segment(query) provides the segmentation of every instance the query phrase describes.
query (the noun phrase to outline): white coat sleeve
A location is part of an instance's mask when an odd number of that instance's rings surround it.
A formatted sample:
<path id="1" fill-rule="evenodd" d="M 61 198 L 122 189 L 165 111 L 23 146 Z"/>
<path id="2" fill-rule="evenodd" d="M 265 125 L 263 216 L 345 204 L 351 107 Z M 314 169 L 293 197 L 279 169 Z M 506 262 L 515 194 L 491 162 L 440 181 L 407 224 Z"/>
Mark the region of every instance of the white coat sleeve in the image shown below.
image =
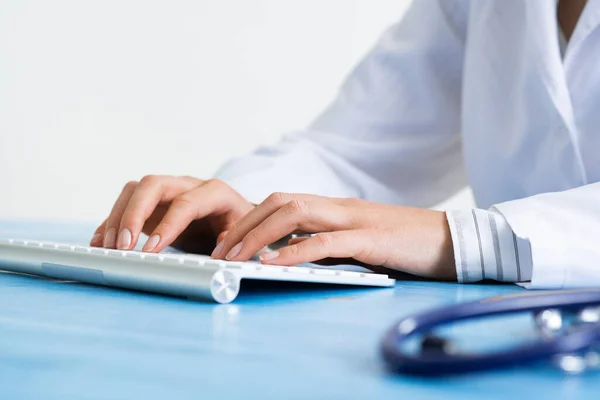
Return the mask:
<path id="1" fill-rule="evenodd" d="M 600 183 L 596 183 L 561 192 L 541 194 L 526 198 L 498 204 L 494 206 L 504 217 L 517 237 L 527 240 L 531 246 L 532 268 L 531 283 L 525 287 L 541 289 L 575 288 L 596 286 L 600 285 L 600 198 Z"/>
<path id="2" fill-rule="evenodd" d="M 489 210 L 476 209 L 458 210 L 448 210 L 446 213 L 452 238 L 458 283 L 477 282 L 483 280 L 494 280 L 504 282 L 530 282 L 532 272 L 530 245 L 528 241 L 517 237 L 502 214 L 493 207 Z"/>
<path id="3" fill-rule="evenodd" d="M 462 1 L 456 0 L 416 0 L 403 19 L 387 31 L 372 50 L 347 78 L 335 100 L 306 130 L 289 134 L 274 145 L 259 148 L 251 154 L 231 160 L 218 171 L 215 177 L 224 180 L 252 202 L 258 203 L 274 191 L 316 194 L 335 197 L 357 197 L 386 203 L 428 207 L 436 204 L 467 185 L 462 161 L 459 129 L 463 49 L 467 15 Z"/>

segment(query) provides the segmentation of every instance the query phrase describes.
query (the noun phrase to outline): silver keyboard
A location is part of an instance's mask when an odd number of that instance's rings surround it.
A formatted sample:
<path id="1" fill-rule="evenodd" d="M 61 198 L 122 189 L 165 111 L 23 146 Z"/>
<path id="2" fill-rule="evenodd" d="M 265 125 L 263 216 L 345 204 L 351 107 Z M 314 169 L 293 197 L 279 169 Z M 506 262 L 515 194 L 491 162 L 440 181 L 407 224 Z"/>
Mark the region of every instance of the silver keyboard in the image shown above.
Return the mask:
<path id="1" fill-rule="evenodd" d="M 385 287 L 393 286 L 396 281 L 383 274 L 349 271 L 341 269 L 279 266 L 263 265 L 255 261 L 241 262 L 234 262 L 212 259 L 207 256 L 189 254 L 167 253 L 155 254 L 136 251 L 125 251 L 57 243 L 10 239 L 0 239 L 0 269 L 8 271 L 109 286 L 226 303 L 233 301 L 239 293 L 241 279 L 268 280 Z"/>

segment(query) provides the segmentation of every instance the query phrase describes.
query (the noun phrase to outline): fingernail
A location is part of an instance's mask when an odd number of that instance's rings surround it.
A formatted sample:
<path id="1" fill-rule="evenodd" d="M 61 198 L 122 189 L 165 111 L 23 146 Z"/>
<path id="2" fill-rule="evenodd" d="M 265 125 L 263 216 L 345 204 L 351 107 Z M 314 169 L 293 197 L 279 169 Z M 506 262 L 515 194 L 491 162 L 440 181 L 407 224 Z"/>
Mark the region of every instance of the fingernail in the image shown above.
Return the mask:
<path id="1" fill-rule="evenodd" d="M 261 254 L 259 258 L 262 261 L 267 261 L 272 260 L 278 257 L 279 255 L 279 251 L 271 251 L 273 252 L 269 252 Z"/>
<path id="2" fill-rule="evenodd" d="M 219 242 L 213 251 L 211 255 L 211 258 L 215 258 L 219 256 L 219 255 L 222 251 L 224 246 L 224 242 L 223 240 Z"/>
<path id="3" fill-rule="evenodd" d="M 90 244 L 93 244 L 98 242 L 101 241 L 103 235 L 101 233 L 97 233 L 95 234 L 94 234 L 90 242 Z"/>
<path id="4" fill-rule="evenodd" d="M 131 232 L 128 228 L 125 228 L 121 230 L 121 231 L 118 238 L 117 245 L 118 249 L 125 250 L 129 249 L 129 248 L 131 244 L 132 237 Z"/>
<path id="5" fill-rule="evenodd" d="M 150 251 L 154 249 L 158 244 L 160 241 L 160 235 L 156 234 L 150 237 L 143 247 L 142 251 Z"/>
<path id="6" fill-rule="evenodd" d="M 107 248 L 111 248 L 115 247 L 116 237 L 116 228 L 111 228 L 107 230 L 104 240 L 103 247 Z"/>
<path id="7" fill-rule="evenodd" d="M 228 260 L 230 260 L 236 257 L 240 252 L 242 248 L 242 242 L 241 242 L 237 244 L 236 244 L 225 257 Z"/>

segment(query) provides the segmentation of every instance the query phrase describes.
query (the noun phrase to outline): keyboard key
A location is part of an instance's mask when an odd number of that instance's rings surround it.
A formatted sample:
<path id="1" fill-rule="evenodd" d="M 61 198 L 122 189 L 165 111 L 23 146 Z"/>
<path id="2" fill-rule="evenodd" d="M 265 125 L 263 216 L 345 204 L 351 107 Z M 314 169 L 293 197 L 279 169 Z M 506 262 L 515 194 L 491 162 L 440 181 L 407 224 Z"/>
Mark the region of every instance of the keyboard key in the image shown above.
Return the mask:
<path id="1" fill-rule="evenodd" d="M 225 261 L 220 262 L 226 267 L 229 268 L 241 268 L 245 265 L 251 264 L 252 263 L 245 262 L 241 262 Z"/>
<path id="2" fill-rule="evenodd" d="M 145 260 L 154 261 L 162 261 L 163 257 L 159 255 L 151 253 L 152 254 L 145 254 Z"/>
<path id="3" fill-rule="evenodd" d="M 205 262 L 212 260 L 209 256 L 198 254 L 185 254 L 182 256 L 186 258 L 184 259 L 192 259 L 200 261 L 204 263 Z"/>
<path id="4" fill-rule="evenodd" d="M 91 248 L 91 253 L 99 255 L 103 255 L 104 256 L 108 255 L 108 250 L 101 248 Z"/>
<path id="5" fill-rule="evenodd" d="M 314 268 L 316 269 L 312 269 L 313 273 L 319 275 L 328 275 L 332 276 L 336 275 L 336 271 L 334 270 L 326 269 Z"/>
<path id="6" fill-rule="evenodd" d="M 228 267 L 229 268 L 238 268 L 242 267 L 239 264 L 230 262 L 223 262 L 225 261 L 211 259 L 210 261 L 205 262 L 204 266 L 211 266 L 219 268 L 224 268 Z"/>
<path id="7" fill-rule="evenodd" d="M 384 280 L 389 279 L 388 275 L 382 274 L 370 273 L 366 273 L 364 274 L 366 278 L 371 279 Z"/>
<path id="8" fill-rule="evenodd" d="M 362 275 L 358 272 L 351 271 L 339 270 L 341 276 L 350 277 L 354 277 L 358 278 Z"/>
<path id="9" fill-rule="evenodd" d="M 183 263 L 183 258 L 182 258 L 179 256 L 171 255 L 167 254 L 162 257 L 162 261 L 170 263 Z"/>
<path id="10" fill-rule="evenodd" d="M 245 266 L 244 268 L 247 268 L 251 270 L 263 273 L 276 274 L 283 274 L 283 271 L 281 267 L 277 267 L 264 265 L 260 264 L 257 263 L 257 264 Z"/>
<path id="11" fill-rule="evenodd" d="M 145 255 L 142 254 L 137 252 L 126 252 L 126 258 L 129 258 L 141 260 L 145 258 Z"/>
<path id="12" fill-rule="evenodd" d="M 295 272 L 296 273 L 309 274 L 311 273 L 311 269 L 306 267 L 289 267 L 291 271 Z"/>
<path id="13" fill-rule="evenodd" d="M 200 260 L 188 258 L 185 258 L 183 264 L 185 265 L 197 267 L 198 266 L 202 266 L 204 263 Z"/>

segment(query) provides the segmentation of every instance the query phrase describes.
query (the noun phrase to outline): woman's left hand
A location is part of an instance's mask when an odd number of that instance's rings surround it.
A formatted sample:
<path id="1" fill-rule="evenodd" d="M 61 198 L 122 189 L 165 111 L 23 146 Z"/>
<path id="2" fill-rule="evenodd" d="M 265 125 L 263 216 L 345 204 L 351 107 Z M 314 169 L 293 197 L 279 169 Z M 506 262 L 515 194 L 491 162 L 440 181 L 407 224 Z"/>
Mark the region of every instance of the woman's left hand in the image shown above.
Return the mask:
<path id="1" fill-rule="evenodd" d="M 452 242 L 446 217 L 443 212 L 417 208 L 381 204 L 358 199 L 329 198 L 311 195 L 274 193 L 244 217 L 237 221 L 214 250 L 212 257 L 237 261 L 249 260 L 258 250 L 292 233 L 318 233 L 312 237 L 295 239 L 287 246 L 273 252 L 263 253 L 260 257 L 261 263 L 279 265 L 295 265 L 330 258 L 351 258 L 370 265 L 383 266 L 416 275 L 440 279 L 456 279 Z"/>

